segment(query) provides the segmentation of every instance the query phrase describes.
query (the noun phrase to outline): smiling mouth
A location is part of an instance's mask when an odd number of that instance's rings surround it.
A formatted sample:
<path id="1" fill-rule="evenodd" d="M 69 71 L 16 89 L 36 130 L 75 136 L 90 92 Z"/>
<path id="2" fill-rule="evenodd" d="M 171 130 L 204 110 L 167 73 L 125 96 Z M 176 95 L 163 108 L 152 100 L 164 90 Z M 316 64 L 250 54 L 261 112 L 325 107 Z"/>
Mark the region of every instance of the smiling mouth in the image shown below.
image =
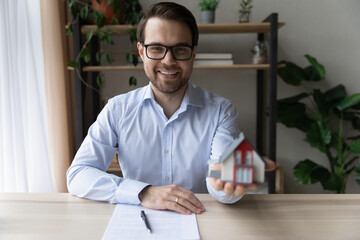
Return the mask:
<path id="1" fill-rule="evenodd" d="M 172 76 L 170 75 L 175 75 L 179 72 L 175 72 L 161 71 L 159 70 L 160 73 L 165 75 Z"/>

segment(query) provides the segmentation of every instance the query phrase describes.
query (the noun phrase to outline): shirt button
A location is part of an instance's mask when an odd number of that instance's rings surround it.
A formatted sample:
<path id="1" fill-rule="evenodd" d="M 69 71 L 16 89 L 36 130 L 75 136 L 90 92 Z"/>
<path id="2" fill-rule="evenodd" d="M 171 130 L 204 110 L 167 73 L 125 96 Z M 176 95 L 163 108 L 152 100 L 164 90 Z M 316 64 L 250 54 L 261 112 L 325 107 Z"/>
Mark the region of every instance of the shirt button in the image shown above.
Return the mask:
<path id="1" fill-rule="evenodd" d="M 166 155 L 167 154 L 170 152 L 167 150 L 164 151 Z"/>
<path id="2" fill-rule="evenodd" d="M 168 181 L 169 179 L 168 175 L 167 177 L 166 175 L 165 180 Z"/>

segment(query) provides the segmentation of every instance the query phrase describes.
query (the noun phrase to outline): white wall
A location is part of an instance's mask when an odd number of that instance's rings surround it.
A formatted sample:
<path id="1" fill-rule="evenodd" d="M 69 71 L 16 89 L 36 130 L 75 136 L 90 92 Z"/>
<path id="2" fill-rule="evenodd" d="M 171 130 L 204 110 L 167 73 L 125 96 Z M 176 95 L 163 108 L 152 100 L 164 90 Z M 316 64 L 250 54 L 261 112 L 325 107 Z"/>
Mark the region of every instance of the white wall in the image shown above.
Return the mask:
<path id="1" fill-rule="evenodd" d="M 303 55 L 309 54 L 317 58 L 325 67 L 327 71 L 326 81 L 318 86 L 325 90 L 342 83 L 346 88 L 349 94 L 360 93 L 360 66 L 359 62 L 360 52 L 359 40 L 360 36 L 360 0 L 346 0 L 342 1 L 332 0 L 254 0 L 254 6 L 252 18 L 252 22 L 260 22 L 272 12 L 278 12 L 280 21 L 287 24 L 279 30 L 279 60 L 290 60 L 302 66 L 308 65 Z M 233 70 L 229 71 L 201 70 L 195 70 L 191 78 L 192 82 L 231 100 L 239 111 L 241 128 L 250 140 L 255 143 L 255 104 L 256 76 L 254 70 Z M 284 167 L 285 177 L 285 193 L 320 193 L 324 192 L 319 184 L 309 186 L 297 185 L 293 179 L 292 169 L 298 161 L 308 158 L 322 164 L 327 165 L 326 157 L 321 153 L 304 142 L 305 135 L 298 130 L 289 129 L 278 123 L 277 154 L 277 161 Z M 233 52 L 235 63 L 250 63 L 250 50 L 256 39 L 256 34 L 200 35 L 198 52 Z M 128 86 L 128 79 L 131 73 L 138 78 L 140 87 L 148 83 L 144 72 L 138 71 L 133 73 L 121 72 L 110 72 L 105 74 L 106 84 L 104 95 L 108 97 L 134 89 Z M 238 21 L 239 0 L 221 0 L 216 13 L 216 23 L 233 23 Z M 128 49 L 129 44 L 126 37 L 117 37 L 115 46 L 112 51 L 118 64 L 123 61 L 122 53 Z M 278 98 L 292 96 L 301 90 L 287 85 L 279 78 L 278 87 Z M 173 1 L 185 5 L 194 13 L 195 17 L 199 19 L 198 1 L 191 0 Z M 360 187 L 350 178 L 347 193 L 360 193 Z M 144 9 L 156 1 L 148 0 L 140 0 Z"/>

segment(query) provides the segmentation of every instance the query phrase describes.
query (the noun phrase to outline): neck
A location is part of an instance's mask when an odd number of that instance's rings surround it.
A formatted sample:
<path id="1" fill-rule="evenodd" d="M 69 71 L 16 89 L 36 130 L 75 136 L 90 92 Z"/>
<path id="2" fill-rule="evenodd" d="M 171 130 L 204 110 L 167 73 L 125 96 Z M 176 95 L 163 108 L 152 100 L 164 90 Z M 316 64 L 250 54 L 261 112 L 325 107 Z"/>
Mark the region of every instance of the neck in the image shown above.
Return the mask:
<path id="1" fill-rule="evenodd" d="M 155 99 L 158 104 L 163 108 L 164 113 L 169 120 L 171 117 L 180 107 L 186 91 L 188 84 L 186 84 L 180 89 L 173 93 L 166 93 L 162 92 L 151 84 L 151 88 L 154 94 Z"/>

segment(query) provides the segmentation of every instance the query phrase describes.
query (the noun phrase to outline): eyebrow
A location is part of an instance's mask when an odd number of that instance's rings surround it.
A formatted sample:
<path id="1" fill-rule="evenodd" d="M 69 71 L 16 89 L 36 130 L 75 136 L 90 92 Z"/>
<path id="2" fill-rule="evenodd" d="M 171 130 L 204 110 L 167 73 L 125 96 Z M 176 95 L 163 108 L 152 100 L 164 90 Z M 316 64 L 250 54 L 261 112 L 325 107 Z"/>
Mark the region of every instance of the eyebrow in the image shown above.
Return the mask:
<path id="1" fill-rule="evenodd" d="M 165 45 L 159 42 L 151 42 L 146 44 L 147 45 L 160 45 L 169 47 L 176 46 L 187 46 L 191 47 L 192 45 L 186 42 L 181 42 L 174 44 L 176 45 L 170 45 L 172 46 Z"/>

